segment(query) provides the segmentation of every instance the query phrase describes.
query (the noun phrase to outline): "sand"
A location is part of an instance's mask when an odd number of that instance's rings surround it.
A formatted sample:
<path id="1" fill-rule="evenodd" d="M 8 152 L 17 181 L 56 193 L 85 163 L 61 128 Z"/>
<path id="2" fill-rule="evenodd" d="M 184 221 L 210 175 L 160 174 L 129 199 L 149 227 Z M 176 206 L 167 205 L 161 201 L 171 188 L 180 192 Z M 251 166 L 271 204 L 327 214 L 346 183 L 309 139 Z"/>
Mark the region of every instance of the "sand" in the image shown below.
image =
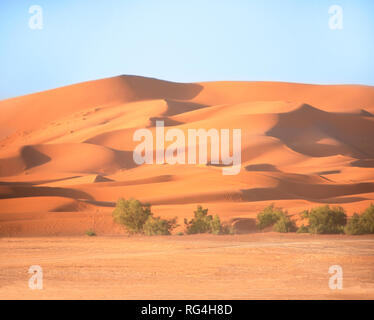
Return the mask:
<path id="1" fill-rule="evenodd" d="M 323 204 L 342 205 L 349 215 L 362 210 L 374 200 L 374 87 L 355 85 L 315 85 L 269 82 L 236 82 L 176 83 L 135 76 L 121 76 L 82 83 L 47 91 L 0 101 L 0 236 L 64 236 L 83 235 L 86 229 L 93 228 L 99 235 L 112 235 L 124 233 L 122 229 L 112 223 L 111 212 L 118 197 L 134 197 L 152 204 L 154 214 L 166 217 L 178 216 L 180 223 L 186 217 L 191 217 L 197 204 L 207 206 L 212 214 L 219 214 L 223 220 L 247 219 L 249 226 L 259 210 L 272 203 L 283 207 L 296 217 L 300 211 Z M 136 165 L 131 156 L 137 143 L 132 140 L 133 133 L 140 128 L 154 130 L 155 120 L 163 120 L 168 129 L 177 128 L 185 132 L 190 128 L 242 129 L 242 169 L 239 175 L 224 176 L 220 167 L 205 165 Z"/>
<path id="2" fill-rule="evenodd" d="M 0 299 L 108 299 L 353 299 L 374 299 L 374 238 L 370 236 L 324 236 L 320 235 L 260 233 L 255 226 L 255 219 L 258 212 L 271 203 L 286 209 L 300 225 L 300 211 L 324 204 L 343 206 L 349 216 L 366 208 L 374 199 L 374 87 L 354 85 L 315 85 L 269 82 L 238 82 L 176 83 L 135 76 L 121 76 L 82 83 L 47 91 L 0 101 Z M 140 128 L 147 128 L 154 132 L 156 120 L 163 120 L 168 129 L 177 128 L 185 132 L 191 128 L 242 129 L 242 168 L 238 175 L 223 175 L 221 166 L 205 165 L 134 164 L 132 153 L 137 143 L 132 140 L 133 133 Z M 218 214 L 222 220 L 232 222 L 239 234 L 227 236 L 206 235 L 157 237 L 126 237 L 123 229 L 112 221 L 113 206 L 119 197 L 133 197 L 151 203 L 154 214 L 164 217 L 177 217 L 182 226 L 184 218 L 191 218 L 198 204 L 208 207 L 210 214 Z M 336 291 L 328 288 L 328 268 L 332 265 L 342 265 L 344 272 L 344 289 Z M 29 265 L 41 265 L 44 272 L 44 290 L 28 289 Z M 97 237 L 83 236 L 88 229 L 95 230 Z M 181 225 L 175 232 L 184 231 Z"/>
<path id="3" fill-rule="evenodd" d="M 269 233 L 263 234 L 225 236 L 204 235 L 186 236 L 130 237 L 119 236 L 85 237 L 4 238 L 0 240 L 0 299 L 374 299 L 374 236 L 347 236 L 284 234 Z M 31 265 L 40 265 L 43 271 L 43 290 L 31 290 L 28 286 L 29 275 L 28 270 Z M 329 288 L 329 268 L 334 265 L 340 265 L 343 271 L 342 290 L 333 290 Z"/>

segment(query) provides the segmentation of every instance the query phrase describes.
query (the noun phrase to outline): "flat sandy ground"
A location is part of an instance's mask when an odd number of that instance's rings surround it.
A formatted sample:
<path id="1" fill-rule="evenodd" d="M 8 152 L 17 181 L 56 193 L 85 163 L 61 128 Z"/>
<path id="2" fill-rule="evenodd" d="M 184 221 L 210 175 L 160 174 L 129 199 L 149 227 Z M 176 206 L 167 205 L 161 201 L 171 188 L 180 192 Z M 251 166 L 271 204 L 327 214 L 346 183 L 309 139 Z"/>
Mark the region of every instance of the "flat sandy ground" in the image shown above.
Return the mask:
<path id="1" fill-rule="evenodd" d="M 341 236 L 262 233 L 247 235 L 219 236 L 207 235 L 155 237 L 128 237 L 124 236 L 19 238 L 0 238 L 0 299 L 7 299 L 374 299 L 374 236 Z M 43 269 L 44 275 L 43 290 L 31 290 L 28 286 L 28 268 L 32 265 L 40 265 Z M 328 271 L 331 265 L 340 265 L 343 269 L 343 290 L 330 290 L 328 283 L 330 275 Z"/>

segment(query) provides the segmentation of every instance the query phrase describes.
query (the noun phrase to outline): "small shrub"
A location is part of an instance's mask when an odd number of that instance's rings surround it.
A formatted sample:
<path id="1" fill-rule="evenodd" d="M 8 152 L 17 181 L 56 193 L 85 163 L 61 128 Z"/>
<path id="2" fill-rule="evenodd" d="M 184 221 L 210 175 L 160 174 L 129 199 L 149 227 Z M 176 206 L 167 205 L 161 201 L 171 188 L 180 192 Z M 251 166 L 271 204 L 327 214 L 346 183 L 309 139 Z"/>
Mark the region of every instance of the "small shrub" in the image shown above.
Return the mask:
<path id="1" fill-rule="evenodd" d="M 172 230 L 177 226 L 176 222 L 177 218 L 169 219 L 171 220 L 161 219 L 160 217 L 156 217 L 150 216 L 145 223 L 143 227 L 144 234 L 149 236 L 156 235 L 170 235 Z"/>
<path id="2" fill-rule="evenodd" d="M 139 201 L 134 199 L 126 200 L 124 198 L 120 198 L 117 202 L 115 210 L 113 212 L 113 218 L 115 222 L 125 226 L 129 233 L 143 233 L 143 227 L 147 220 L 152 214 L 149 204 L 143 204 Z"/>
<path id="3" fill-rule="evenodd" d="M 372 203 L 362 214 L 360 218 L 360 222 L 363 228 L 364 232 L 365 233 L 369 234 L 373 234 L 374 232 L 374 206 Z"/>
<path id="4" fill-rule="evenodd" d="M 307 227 L 303 224 L 297 229 L 297 233 L 309 233 L 309 231 L 308 227 Z"/>
<path id="5" fill-rule="evenodd" d="M 307 210 L 305 210 L 301 212 L 300 215 L 303 219 L 308 219 L 309 213 L 309 211 Z"/>
<path id="6" fill-rule="evenodd" d="M 282 232 L 282 233 L 295 231 L 296 228 L 294 223 L 287 214 L 287 212 L 282 210 L 282 208 L 278 208 L 271 204 L 260 212 L 257 216 L 257 221 L 256 226 L 261 230 L 269 226 L 273 226 L 273 230 L 277 232 Z"/>
<path id="7" fill-rule="evenodd" d="M 273 230 L 277 232 L 283 233 L 294 232 L 296 229 L 296 227 L 294 223 L 287 215 L 283 214 L 284 215 L 280 215 L 278 220 L 277 221 L 274 225 Z"/>
<path id="8" fill-rule="evenodd" d="M 284 214 L 281 208 L 277 208 L 272 204 L 262 210 L 257 216 L 257 224 L 256 222 L 257 227 L 261 230 L 269 226 L 271 226 L 275 224 L 278 220 L 281 215 Z"/>
<path id="9" fill-rule="evenodd" d="M 96 234 L 92 229 L 88 229 L 90 230 L 85 231 L 85 234 L 88 236 L 93 237 L 91 236 L 96 236 Z"/>
<path id="10" fill-rule="evenodd" d="M 214 218 L 210 215 L 208 215 L 208 209 L 203 209 L 202 206 L 198 206 L 196 211 L 194 211 L 194 218 L 189 221 L 186 219 L 184 220 L 186 228 L 186 233 L 189 234 L 207 233 L 220 234 L 228 233 L 229 229 L 224 225 L 222 224 L 218 215 L 215 215 Z"/>
<path id="11" fill-rule="evenodd" d="M 222 227 L 220 219 L 218 215 L 215 215 L 211 222 L 211 231 L 213 234 L 217 234 L 217 235 L 222 233 Z"/>
<path id="12" fill-rule="evenodd" d="M 198 206 L 196 211 L 194 211 L 194 218 L 188 222 L 185 218 L 186 232 L 188 234 L 207 233 L 211 232 L 211 223 L 213 219 L 211 215 L 208 215 L 208 209 L 203 209 L 202 206 Z"/>
<path id="13" fill-rule="evenodd" d="M 344 231 L 348 234 L 352 235 L 369 234 L 373 234 L 374 232 L 374 206 L 372 203 L 360 216 L 356 213 L 353 215 L 351 219 L 349 219 Z"/>
<path id="14" fill-rule="evenodd" d="M 347 217 L 345 212 L 342 207 L 331 207 L 327 205 L 311 209 L 310 211 L 306 211 L 303 213 L 305 217 L 307 217 L 309 221 L 308 229 L 310 233 L 319 234 L 336 234 L 344 232 L 344 226 L 346 225 Z"/>
<path id="15" fill-rule="evenodd" d="M 129 233 L 150 235 L 170 235 L 172 230 L 177 226 L 176 222 L 177 218 L 169 219 L 169 220 L 158 217 L 154 217 L 149 204 L 144 204 L 135 199 L 131 199 L 127 200 L 120 198 L 117 203 L 112 215 L 115 222 L 124 226 Z"/>
<path id="16" fill-rule="evenodd" d="M 348 221 L 346 226 L 344 230 L 346 234 L 354 235 L 358 235 L 363 234 L 365 233 L 364 229 L 361 223 L 360 217 L 356 212 Z"/>
<path id="17" fill-rule="evenodd" d="M 182 232 L 178 232 L 177 235 L 179 236 L 183 236 L 185 234 Z"/>

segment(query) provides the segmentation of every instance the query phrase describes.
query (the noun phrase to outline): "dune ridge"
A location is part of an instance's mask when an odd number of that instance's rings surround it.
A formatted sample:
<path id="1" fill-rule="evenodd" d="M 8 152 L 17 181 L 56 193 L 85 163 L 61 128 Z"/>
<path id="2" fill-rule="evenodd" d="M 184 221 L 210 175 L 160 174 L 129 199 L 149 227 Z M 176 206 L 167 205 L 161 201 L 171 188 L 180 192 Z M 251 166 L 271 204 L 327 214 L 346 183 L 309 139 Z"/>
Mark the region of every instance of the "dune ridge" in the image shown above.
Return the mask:
<path id="1" fill-rule="evenodd" d="M 361 210 L 374 201 L 374 87 L 355 85 L 315 85 L 275 82 L 226 82 L 176 83 L 150 78 L 134 76 L 119 76 L 111 78 L 86 82 L 10 99 L 0 101 L 0 236 L 45 235 L 68 235 L 83 234 L 85 230 L 94 227 L 99 234 L 115 234 L 123 231 L 111 222 L 111 211 L 118 197 L 134 197 L 152 204 L 156 214 L 168 217 L 178 216 L 181 222 L 186 217 L 190 217 L 196 204 L 203 204 L 227 220 L 238 221 L 254 218 L 258 211 L 273 201 L 293 214 L 310 207 L 328 203 L 343 206 L 349 215 Z M 168 128 L 178 128 L 185 131 L 191 128 L 240 128 L 242 132 L 242 168 L 240 174 L 233 176 L 224 176 L 220 167 L 212 165 L 137 165 L 133 162 L 132 153 L 137 143 L 132 140 L 133 132 L 140 127 L 155 130 L 155 120 L 163 120 Z"/>

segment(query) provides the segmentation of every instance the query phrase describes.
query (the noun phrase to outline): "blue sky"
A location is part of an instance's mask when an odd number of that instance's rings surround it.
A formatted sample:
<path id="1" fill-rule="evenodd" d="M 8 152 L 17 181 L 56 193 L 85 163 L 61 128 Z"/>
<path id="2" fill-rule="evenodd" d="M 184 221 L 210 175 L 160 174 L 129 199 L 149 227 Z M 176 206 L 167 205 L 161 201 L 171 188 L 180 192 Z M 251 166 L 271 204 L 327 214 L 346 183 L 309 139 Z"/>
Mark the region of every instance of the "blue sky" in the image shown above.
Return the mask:
<path id="1" fill-rule="evenodd" d="M 0 99 L 26 94 L 84 81 L 124 74 L 141 75 L 182 82 L 228 80 L 269 81 L 284 81 L 310 83 L 345 83 L 374 85 L 374 0 L 232 0 L 108 0 L 104 1 L 54 0 L 1 0 L 0 5 Z M 340 5 L 343 10 L 343 29 L 333 30 L 328 27 L 330 17 L 328 10 L 331 5 Z M 30 5 L 40 5 L 43 10 L 43 30 L 29 29 Z"/>

